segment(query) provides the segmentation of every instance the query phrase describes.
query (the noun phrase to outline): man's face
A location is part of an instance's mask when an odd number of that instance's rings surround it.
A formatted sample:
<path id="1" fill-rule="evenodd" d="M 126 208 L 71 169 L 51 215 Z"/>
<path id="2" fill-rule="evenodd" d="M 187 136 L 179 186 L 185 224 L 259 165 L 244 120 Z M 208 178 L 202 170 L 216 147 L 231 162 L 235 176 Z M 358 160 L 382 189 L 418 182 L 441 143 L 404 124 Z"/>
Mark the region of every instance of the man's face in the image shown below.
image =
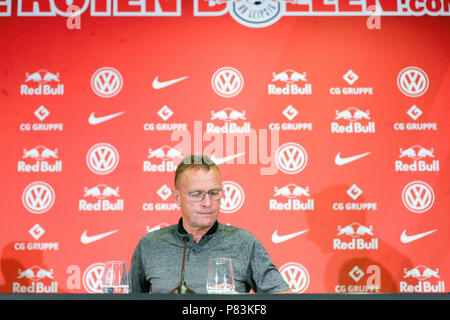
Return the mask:
<path id="1" fill-rule="evenodd" d="M 188 193 L 198 191 L 200 192 L 205 191 L 207 192 L 214 189 L 222 189 L 222 182 L 219 174 L 216 169 L 211 169 L 208 171 L 202 168 L 190 168 L 183 172 L 178 183 L 177 189 L 174 193 L 176 203 L 181 208 L 183 220 L 183 225 L 188 232 L 193 229 L 209 229 L 215 222 L 217 220 L 220 209 L 220 200 L 211 200 L 209 195 L 207 193 L 201 202 L 194 202 L 189 199 Z"/>

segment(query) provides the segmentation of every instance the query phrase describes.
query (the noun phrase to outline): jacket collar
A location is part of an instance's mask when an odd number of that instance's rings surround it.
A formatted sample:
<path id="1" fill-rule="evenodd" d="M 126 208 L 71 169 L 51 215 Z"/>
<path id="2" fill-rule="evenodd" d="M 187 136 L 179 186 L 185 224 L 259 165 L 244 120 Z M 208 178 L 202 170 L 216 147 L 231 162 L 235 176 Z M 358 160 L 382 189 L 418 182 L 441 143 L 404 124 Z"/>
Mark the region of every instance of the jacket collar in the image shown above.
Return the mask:
<path id="1" fill-rule="evenodd" d="M 183 224 L 183 220 L 184 219 L 180 218 L 178 224 L 178 230 L 177 230 L 179 234 L 184 235 L 188 234 L 188 232 L 184 229 Z M 217 220 L 216 220 L 212 227 L 209 229 L 205 235 L 212 235 L 216 233 L 219 225 Z"/>

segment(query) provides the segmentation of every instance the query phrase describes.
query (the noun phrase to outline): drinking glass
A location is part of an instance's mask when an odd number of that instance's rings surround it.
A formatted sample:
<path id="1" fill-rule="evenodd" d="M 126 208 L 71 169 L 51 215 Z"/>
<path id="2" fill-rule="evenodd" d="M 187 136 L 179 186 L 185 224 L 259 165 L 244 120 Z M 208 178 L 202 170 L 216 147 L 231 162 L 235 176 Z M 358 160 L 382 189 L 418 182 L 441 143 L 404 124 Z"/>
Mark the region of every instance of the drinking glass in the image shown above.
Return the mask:
<path id="1" fill-rule="evenodd" d="M 228 258 L 214 258 L 210 260 L 207 283 L 206 287 L 209 294 L 230 294 L 235 292 L 235 284 L 234 273 L 232 265 L 232 259 Z"/>
<path id="2" fill-rule="evenodd" d="M 129 293 L 129 288 L 127 274 L 127 269 L 126 262 L 122 261 L 106 261 L 105 265 L 105 269 L 102 278 L 102 292 L 108 294 L 122 294 Z"/>

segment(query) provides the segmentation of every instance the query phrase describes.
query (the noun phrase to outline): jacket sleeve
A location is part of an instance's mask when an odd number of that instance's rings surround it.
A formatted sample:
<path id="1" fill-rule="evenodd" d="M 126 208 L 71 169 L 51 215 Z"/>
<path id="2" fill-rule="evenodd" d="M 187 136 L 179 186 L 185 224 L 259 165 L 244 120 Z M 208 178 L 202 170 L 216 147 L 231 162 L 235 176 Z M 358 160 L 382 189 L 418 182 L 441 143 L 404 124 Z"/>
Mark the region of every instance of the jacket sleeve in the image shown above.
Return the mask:
<path id="1" fill-rule="evenodd" d="M 151 286 L 148 280 L 147 282 L 145 268 L 143 262 L 142 241 L 140 241 L 135 250 L 132 257 L 131 266 L 129 274 L 129 279 L 130 293 L 134 294 L 135 293 L 149 293 Z"/>
<path id="2" fill-rule="evenodd" d="M 252 281 L 255 286 L 254 291 L 257 293 L 271 293 L 285 291 L 290 289 L 289 285 L 286 282 L 277 268 L 273 263 L 268 253 L 259 240 L 255 238 L 254 239 L 250 262 L 250 269 L 252 277 Z"/>

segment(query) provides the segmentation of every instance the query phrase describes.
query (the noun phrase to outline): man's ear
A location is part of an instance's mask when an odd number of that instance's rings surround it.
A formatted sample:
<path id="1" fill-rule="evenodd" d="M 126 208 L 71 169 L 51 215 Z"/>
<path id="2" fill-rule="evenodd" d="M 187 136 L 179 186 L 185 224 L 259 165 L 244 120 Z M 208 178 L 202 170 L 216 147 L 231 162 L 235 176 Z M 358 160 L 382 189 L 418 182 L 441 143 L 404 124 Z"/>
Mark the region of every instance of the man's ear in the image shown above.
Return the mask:
<path id="1" fill-rule="evenodd" d="M 178 207 L 181 207 L 181 205 L 180 192 L 178 190 L 174 189 L 170 190 L 172 191 L 172 195 L 174 199 L 174 200 Z"/>

